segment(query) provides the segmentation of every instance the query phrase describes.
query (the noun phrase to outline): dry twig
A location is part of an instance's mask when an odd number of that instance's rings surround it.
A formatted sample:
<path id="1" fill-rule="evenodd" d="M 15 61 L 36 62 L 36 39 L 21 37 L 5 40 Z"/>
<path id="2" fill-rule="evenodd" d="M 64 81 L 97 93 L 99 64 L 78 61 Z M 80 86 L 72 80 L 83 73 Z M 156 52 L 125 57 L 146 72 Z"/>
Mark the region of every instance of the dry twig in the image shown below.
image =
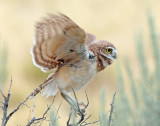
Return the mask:
<path id="1" fill-rule="evenodd" d="M 112 103 L 110 104 L 111 106 L 110 114 L 109 117 L 108 126 L 112 125 L 111 124 L 113 111 L 114 109 L 114 105 L 116 93 L 116 91 L 113 96 Z"/>
<path id="2" fill-rule="evenodd" d="M 88 122 L 90 123 L 86 122 L 91 116 L 90 114 L 80 125 L 80 126 L 84 126 L 97 123 L 98 122 L 100 121 L 98 120 L 97 120 L 93 122 Z"/>
<path id="3" fill-rule="evenodd" d="M 33 111 L 32 115 L 33 113 L 33 118 L 28 122 L 26 126 L 31 126 L 32 124 L 36 124 L 42 122 L 45 120 L 46 120 L 46 116 L 48 112 L 53 104 L 55 99 L 55 98 L 54 96 L 52 103 L 48 106 L 46 111 L 44 112 L 42 117 L 37 118 L 34 116 L 35 106 L 33 102 L 33 108 L 32 113 Z M 39 124 L 41 125 L 43 123 Z"/>
<path id="4" fill-rule="evenodd" d="M 7 97 L 5 96 L 1 90 L 0 89 L 1 94 L 4 99 L 4 102 L 1 101 L 1 103 L 4 105 L 2 106 L 1 107 L 3 111 L 2 124 L 0 125 L 5 126 L 6 125 L 10 117 L 8 116 L 7 115 L 8 108 L 11 92 L 10 94 L 12 83 L 12 77 L 11 79 L 10 86 L 8 92 Z"/>
<path id="5" fill-rule="evenodd" d="M 26 106 L 25 102 L 27 101 L 34 96 L 35 96 L 47 85 L 47 81 L 48 82 L 53 78 L 50 78 L 52 77 L 48 78 L 45 82 L 40 85 L 29 95 L 28 94 L 28 98 L 27 96 L 26 99 L 20 103 L 19 104 L 14 110 L 7 115 L 9 101 L 10 99 L 10 95 L 12 94 L 10 94 L 12 83 L 12 79 L 11 77 L 11 81 L 7 96 L 7 97 L 5 96 L 1 90 L 0 91 L 1 94 L 4 99 L 4 102 L 1 101 L 1 102 L 3 105 L 4 106 L 0 106 L 0 107 L 3 111 L 2 126 L 6 126 L 7 123 L 10 118 L 14 113 L 18 111 L 21 106 L 24 105 Z"/>

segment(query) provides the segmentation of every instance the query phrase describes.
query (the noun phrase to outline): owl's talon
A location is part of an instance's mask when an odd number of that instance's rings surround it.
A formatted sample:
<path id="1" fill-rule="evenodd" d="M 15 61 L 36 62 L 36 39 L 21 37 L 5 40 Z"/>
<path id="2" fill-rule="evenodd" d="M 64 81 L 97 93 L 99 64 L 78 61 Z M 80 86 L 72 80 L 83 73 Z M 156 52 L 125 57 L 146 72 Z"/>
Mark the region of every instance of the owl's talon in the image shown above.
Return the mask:
<path id="1" fill-rule="evenodd" d="M 77 114 L 80 116 L 85 115 L 85 111 L 86 113 L 85 109 L 81 109 L 77 111 Z"/>

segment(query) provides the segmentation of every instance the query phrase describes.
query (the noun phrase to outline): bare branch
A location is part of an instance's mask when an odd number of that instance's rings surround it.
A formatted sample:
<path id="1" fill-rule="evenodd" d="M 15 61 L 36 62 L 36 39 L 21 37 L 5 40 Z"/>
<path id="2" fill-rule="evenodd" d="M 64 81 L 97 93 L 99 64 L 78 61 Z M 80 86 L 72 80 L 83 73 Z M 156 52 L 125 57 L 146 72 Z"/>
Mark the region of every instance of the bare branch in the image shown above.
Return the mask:
<path id="1" fill-rule="evenodd" d="M 88 123 L 82 124 L 79 126 L 84 126 L 94 124 L 99 122 L 99 120 L 96 121 Z"/>
<path id="2" fill-rule="evenodd" d="M 81 124 L 86 122 L 91 116 L 90 114 Z"/>
<path id="3" fill-rule="evenodd" d="M 8 121 L 13 114 L 18 111 L 21 106 L 24 105 L 25 102 L 29 100 L 28 99 L 32 98 L 32 97 L 37 95 L 47 84 L 47 82 L 48 82 L 53 78 L 49 77 L 51 78 L 48 78 L 45 82 L 40 85 L 27 97 L 26 98 L 26 99 L 19 104 L 6 118 L 7 121 Z M 10 92 L 11 86 L 10 84 L 9 92 Z M 6 97 L 4 95 L 1 96 Z M 11 82 L 12 84 L 12 79 Z M 2 92 L 1 94 L 3 94 Z M 6 122 L 6 123 L 7 123 L 7 122 Z"/>
<path id="4" fill-rule="evenodd" d="M 50 104 L 45 112 L 44 111 L 43 118 L 45 116 L 50 109 L 54 102 L 55 98 L 55 95 L 54 97 L 51 104 Z"/>
<path id="5" fill-rule="evenodd" d="M 57 117 L 58 113 L 62 103 L 62 100 L 57 110 L 55 118 Z"/>
<path id="6" fill-rule="evenodd" d="M 0 92 L 2 96 L 4 99 L 4 101 L 6 97 L 5 96 L 2 91 L 1 89 Z"/>
<path id="7" fill-rule="evenodd" d="M 36 117 L 32 118 L 32 120 L 28 122 L 26 126 L 31 126 L 34 122 L 35 124 L 35 121 L 39 121 L 45 119 L 43 117 L 39 118 L 34 118 Z M 38 123 L 40 122 L 36 122 Z"/>
<path id="8" fill-rule="evenodd" d="M 4 95 L 2 91 L 1 90 L 1 94 L 4 98 L 4 101 L 2 109 L 3 109 L 3 115 L 2 122 L 2 126 L 5 126 L 9 119 L 7 118 L 8 104 L 9 106 L 10 94 L 11 96 L 10 92 L 12 84 L 12 77 L 11 79 L 10 86 L 8 92 L 7 97 Z"/>
<path id="9" fill-rule="evenodd" d="M 9 120 L 12 115 L 16 112 L 18 111 L 22 104 L 23 106 L 25 102 L 29 99 L 30 99 L 31 95 L 29 95 L 26 99 L 17 106 L 7 117 L 7 120 Z"/>
<path id="10" fill-rule="evenodd" d="M 99 120 L 95 120 L 97 121 L 87 123 L 86 121 L 92 116 L 90 114 L 80 125 L 80 126 L 84 126 L 92 124 L 99 122 Z"/>
<path id="11" fill-rule="evenodd" d="M 112 103 L 110 104 L 111 106 L 110 114 L 109 117 L 108 126 L 111 126 L 112 116 L 114 108 L 114 103 L 115 101 L 116 91 L 113 96 Z"/>
<path id="12" fill-rule="evenodd" d="M 31 107 L 29 106 L 28 105 L 23 103 L 23 105 L 29 108 Z"/>
<path id="13" fill-rule="evenodd" d="M 26 126 L 31 126 L 33 124 L 42 122 L 41 123 L 40 125 L 41 125 L 43 120 L 46 120 L 46 115 L 50 109 L 54 102 L 55 98 L 54 96 L 52 103 L 48 106 L 46 111 L 44 112 L 42 117 L 38 118 L 34 117 L 28 122 Z M 35 106 L 33 102 L 33 108 L 32 112 L 34 113 L 34 109 L 36 108 L 34 108 Z M 34 115 L 34 114 L 33 113 L 33 115 Z"/>
<path id="14" fill-rule="evenodd" d="M 73 88 L 72 86 L 72 90 L 77 104 L 78 110 L 80 110 L 80 109 L 77 97 Z"/>
<path id="15" fill-rule="evenodd" d="M 51 80 L 52 80 L 53 77 L 49 77 L 46 81 L 43 82 L 45 83 L 43 83 L 36 88 L 30 95 L 32 96 L 36 96 L 40 91 L 46 87 L 48 82 Z"/>
<path id="16" fill-rule="evenodd" d="M 33 109 L 32 110 L 32 118 L 36 117 L 35 116 L 34 114 L 35 112 L 35 107 L 34 100 L 34 96 L 32 96 Z"/>
<path id="17" fill-rule="evenodd" d="M 87 100 L 87 104 L 84 109 L 86 109 L 88 107 L 89 103 L 89 101 L 88 96 L 86 90 L 85 92 Z"/>
<path id="18" fill-rule="evenodd" d="M 9 95 L 11 90 L 12 84 L 12 76 L 10 82 L 11 80 L 10 85 L 8 92 Z"/>
<path id="19" fill-rule="evenodd" d="M 10 88 L 9 86 L 7 97 L 5 96 L 1 90 L 0 89 L 0 93 L 4 99 L 4 102 L 0 101 L 1 104 L 2 102 L 3 106 L 0 107 L 0 109 L 1 107 L 3 111 L 2 126 L 5 126 L 10 118 L 14 113 L 18 111 L 21 106 L 24 105 L 28 107 L 30 107 L 25 104 L 26 100 L 27 101 L 34 96 L 36 96 L 47 84 L 52 78 L 51 76 L 50 78 L 48 78 L 45 82 L 40 85 L 29 95 L 28 94 L 28 98 L 27 96 L 26 99 L 20 103 L 19 104 L 13 111 L 8 114 L 8 117 L 7 115 L 8 105 L 10 98 L 11 93 L 10 93 L 12 85 L 12 79 L 11 77 Z"/>

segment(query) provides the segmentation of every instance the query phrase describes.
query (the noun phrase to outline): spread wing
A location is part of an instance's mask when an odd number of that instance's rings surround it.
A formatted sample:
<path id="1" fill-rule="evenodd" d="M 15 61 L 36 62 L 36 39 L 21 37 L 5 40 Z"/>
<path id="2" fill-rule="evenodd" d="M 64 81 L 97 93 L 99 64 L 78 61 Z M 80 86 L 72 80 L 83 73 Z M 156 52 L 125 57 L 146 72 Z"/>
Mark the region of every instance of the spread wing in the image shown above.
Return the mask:
<path id="1" fill-rule="evenodd" d="M 47 71 L 62 65 L 64 63 L 75 58 L 77 54 L 85 50 L 85 45 L 86 35 L 85 31 L 81 28 L 69 18 L 66 16 L 62 14 L 57 14 L 59 15 L 50 15 L 46 18 L 44 19 L 36 25 L 36 31 L 35 42 L 32 49 L 32 57 L 35 65 L 42 69 L 43 71 Z"/>

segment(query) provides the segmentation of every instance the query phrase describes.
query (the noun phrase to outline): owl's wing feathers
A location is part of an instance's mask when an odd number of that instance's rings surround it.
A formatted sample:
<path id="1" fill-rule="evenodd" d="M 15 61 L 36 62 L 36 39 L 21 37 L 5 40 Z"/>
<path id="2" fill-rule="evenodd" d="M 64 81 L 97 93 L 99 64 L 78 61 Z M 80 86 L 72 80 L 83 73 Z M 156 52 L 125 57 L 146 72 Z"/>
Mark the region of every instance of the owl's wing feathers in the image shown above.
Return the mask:
<path id="1" fill-rule="evenodd" d="M 32 55 L 35 65 L 42 69 L 43 71 L 47 71 L 52 70 L 52 69 L 62 65 L 63 63 L 73 59 L 74 58 L 76 58 L 77 54 L 81 52 L 85 49 L 85 43 L 86 41 L 86 45 L 95 39 L 92 38 L 94 38 L 92 34 L 87 33 L 69 18 L 66 16 L 62 14 L 57 14 L 59 15 L 50 15 L 41 22 L 37 23 L 36 27 L 36 31 L 35 42 L 32 49 Z"/>

